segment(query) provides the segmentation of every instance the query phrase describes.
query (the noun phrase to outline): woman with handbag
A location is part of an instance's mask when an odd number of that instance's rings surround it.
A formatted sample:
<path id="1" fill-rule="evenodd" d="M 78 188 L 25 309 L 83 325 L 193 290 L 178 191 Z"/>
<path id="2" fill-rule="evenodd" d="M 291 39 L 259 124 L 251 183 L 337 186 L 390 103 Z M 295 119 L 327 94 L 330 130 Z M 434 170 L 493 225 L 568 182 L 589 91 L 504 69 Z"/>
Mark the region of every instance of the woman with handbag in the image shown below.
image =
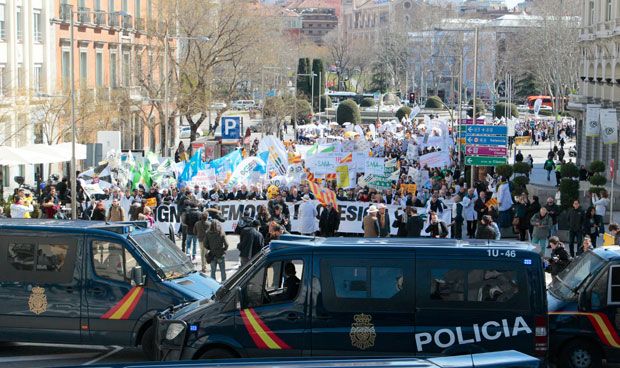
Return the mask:
<path id="1" fill-rule="evenodd" d="M 211 221 L 205 236 L 206 244 L 208 250 L 207 261 L 210 265 L 212 279 L 216 279 L 216 266 L 219 266 L 221 274 L 221 278 L 220 282 L 224 282 L 226 279 L 225 264 L 225 255 L 229 245 L 226 239 L 226 235 L 221 226 L 219 221 Z"/>

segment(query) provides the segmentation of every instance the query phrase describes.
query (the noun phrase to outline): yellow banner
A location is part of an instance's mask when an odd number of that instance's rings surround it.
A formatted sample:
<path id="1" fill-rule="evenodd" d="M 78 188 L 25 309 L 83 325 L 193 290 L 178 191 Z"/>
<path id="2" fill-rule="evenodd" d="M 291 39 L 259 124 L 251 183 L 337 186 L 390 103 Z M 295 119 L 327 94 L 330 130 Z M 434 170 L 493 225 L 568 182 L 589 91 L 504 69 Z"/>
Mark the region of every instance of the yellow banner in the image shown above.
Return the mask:
<path id="1" fill-rule="evenodd" d="M 417 190 L 417 184 L 402 184 L 400 190 L 401 190 L 401 194 L 411 193 L 411 194 L 415 195 Z"/>
<path id="2" fill-rule="evenodd" d="M 603 241 L 604 241 L 603 245 L 606 246 L 613 246 L 615 242 L 615 238 L 613 235 L 606 233 L 604 233 L 603 236 Z"/>
<path id="3" fill-rule="evenodd" d="M 340 188 L 347 188 L 350 186 L 349 169 L 347 165 L 343 165 L 341 166 L 337 166 L 336 168 L 337 176 L 337 186 Z"/>
<path id="4" fill-rule="evenodd" d="M 515 145 L 523 145 L 530 142 L 531 141 L 531 137 L 529 136 L 518 136 L 520 137 L 515 137 L 514 140 Z"/>

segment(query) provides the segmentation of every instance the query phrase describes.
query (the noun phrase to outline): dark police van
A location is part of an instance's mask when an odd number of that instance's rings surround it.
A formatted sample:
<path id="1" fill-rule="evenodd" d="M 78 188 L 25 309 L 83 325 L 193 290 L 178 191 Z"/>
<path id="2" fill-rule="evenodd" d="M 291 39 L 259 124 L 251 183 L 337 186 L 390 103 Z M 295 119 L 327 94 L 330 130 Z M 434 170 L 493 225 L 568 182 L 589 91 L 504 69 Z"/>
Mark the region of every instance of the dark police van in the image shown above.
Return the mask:
<path id="1" fill-rule="evenodd" d="M 448 239 L 400 239 L 314 238 L 286 236 L 266 248 L 247 265 L 224 283 L 212 298 L 172 308 L 157 316 L 157 342 L 160 356 L 163 360 L 241 357 L 262 357 L 416 355 L 423 356 L 452 355 L 512 349 L 541 358 L 545 357 L 547 349 L 547 311 L 543 270 L 540 257 L 529 244 L 514 242 L 459 241 Z"/>
<path id="2" fill-rule="evenodd" d="M 153 357 L 154 347 L 153 316 L 171 305 L 210 297 L 220 287 L 216 281 L 194 271 L 192 263 L 166 236 L 156 229 L 144 228 L 138 223 L 119 223 L 109 224 L 87 221 L 5 219 L 0 222 L 0 341 L 41 342 L 118 345 L 131 346 L 141 344 L 147 356 Z"/>
<path id="3" fill-rule="evenodd" d="M 613 363 L 620 363 L 620 270 L 620 247 L 599 247 L 574 259 L 564 271 L 555 278 L 548 288 L 548 298 L 551 358 L 557 360 L 558 366 L 585 368 L 602 366 L 602 360 Z"/>

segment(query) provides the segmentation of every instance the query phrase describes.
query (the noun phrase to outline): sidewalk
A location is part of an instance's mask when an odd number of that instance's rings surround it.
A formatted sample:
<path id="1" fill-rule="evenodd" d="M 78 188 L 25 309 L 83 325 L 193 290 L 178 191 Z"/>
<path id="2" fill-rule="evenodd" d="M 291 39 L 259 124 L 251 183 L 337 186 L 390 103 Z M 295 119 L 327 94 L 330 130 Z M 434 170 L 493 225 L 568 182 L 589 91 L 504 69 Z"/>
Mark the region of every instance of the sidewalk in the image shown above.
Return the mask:
<path id="1" fill-rule="evenodd" d="M 238 270 L 239 266 L 239 252 L 237 249 L 237 245 L 239 241 L 239 235 L 228 235 L 226 236 L 229 246 L 229 248 L 225 256 L 225 270 L 228 279 L 232 275 Z M 197 254 L 195 260 L 191 263 L 193 263 L 196 270 L 200 271 L 202 267 L 201 260 L 201 247 L 197 247 Z M 216 280 L 221 282 L 220 277 L 220 271 L 218 267 L 216 275 Z M 211 270 L 209 264 L 206 267 L 206 274 L 210 276 Z M 181 248 L 181 240 L 177 238 L 176 243 L 180 250 Z"/>

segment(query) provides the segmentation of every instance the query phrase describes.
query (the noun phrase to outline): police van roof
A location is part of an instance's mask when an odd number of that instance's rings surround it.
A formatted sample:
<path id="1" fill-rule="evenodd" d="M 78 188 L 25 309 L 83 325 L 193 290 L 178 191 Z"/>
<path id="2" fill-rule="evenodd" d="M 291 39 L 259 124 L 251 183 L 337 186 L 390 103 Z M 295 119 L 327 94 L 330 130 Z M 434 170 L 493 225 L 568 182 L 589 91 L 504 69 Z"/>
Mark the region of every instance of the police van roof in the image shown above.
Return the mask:
<path id="1" fill-rule="evenodd" d="M 534 251 L 535 247 L 528 243 L 514 240 L 479 240 L 475 239 L 467 240 L 445 239 L 439 239 L 426 237 L 416 238 L 374 238 L 340 237 L 328 238 L 291 235 L 286 234 L 282 236 L 279 240 L 273 241 L 269 244 L 272 251 L 290 248 L 307 247 L 370 247 L 383 248 L 387 247 L 398 248 L 428 248 L 493 249 L 502 248 L 529 251 Z"/>
<path id="2" fill-rule="evenodd" d="M 41 219 L 0 219 L 0 230 L 7 230 L 50 231 L 64 231 L 75 232 L 94 231 L 99 230 L 113 232 L 119 234 L 127 234 L 138 228 L 146 228 L 146 222 L 137 221 L 133 222 L 121 222 L 109 223 L 101 221 L 69 220 Z"/>
<path id="3" fill-rule="evenodd" d="M 598 247 L 593 250 L 597 255 L 607 260 L 617 259 L 620 258 L 620 246 L 605 246 L 601 247 Z"/>

